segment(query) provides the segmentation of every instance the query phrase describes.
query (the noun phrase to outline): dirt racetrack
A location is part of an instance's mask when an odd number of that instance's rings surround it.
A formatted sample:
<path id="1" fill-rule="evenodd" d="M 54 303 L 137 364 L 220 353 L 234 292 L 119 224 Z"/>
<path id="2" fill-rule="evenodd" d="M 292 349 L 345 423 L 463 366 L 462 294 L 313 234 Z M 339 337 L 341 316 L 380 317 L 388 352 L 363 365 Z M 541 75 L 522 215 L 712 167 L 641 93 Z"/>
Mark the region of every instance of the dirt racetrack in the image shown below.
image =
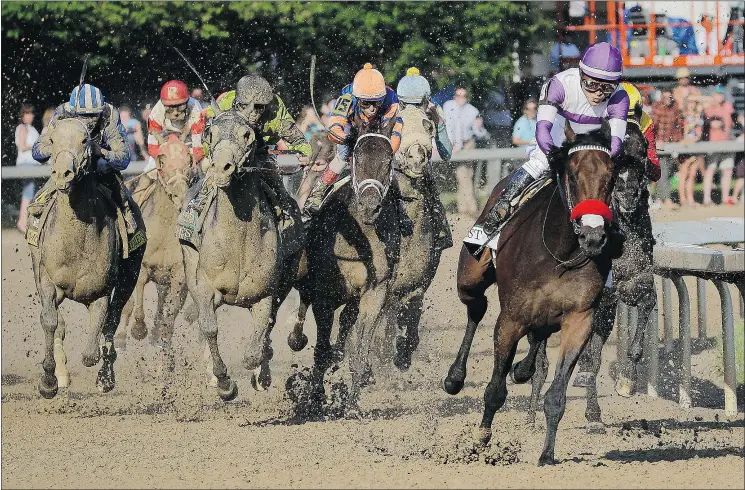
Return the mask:
<path id="1" fill-rule="evenodd" d="M 251 317 L 246 310 L 223 307 L 219 312 L 221 352 L 240 390 L 236 401 L 225 405 L 205 383 L 196 331 L 178 318 L 174 340 L 178 365 L 170 378 L 161 373 L 159 352 L 146 341 L 131 340 L 116 362 L 116 390 L 103 396 L 95 387 L 96 368 L 83 368 L 80 357 L 89 320 L 83 306 L 67 302 L 61 307 L 67 321 L 67 352 L 73 385 L 52 400 L 43 400 L 36 391 L 43 355 L 43 335 L 27 246 L 17 231 L 2 231 L 2 487 L 385 487 L 462 487 L 587 488 L 640 487 L 745 488 L 744 431 L 741 390 L 737 417 L 724 416 L 722 381 L 716 349 L 694 348 L 693 367 L 694 409 L 678 408 L 675 375 L 679 359 L 661 357 L 661 372 L 666 376 L 661 398 L 653 399 L 643 394 L 625 400 L 613 392 L 614 344 L 606 348 L 599 384 L 600 403 L 608 429 L 605 435 L 587 435 L 584 429 L 584 390 L 570 387 L 568 408 L 558 431 L 556 457 L 562 463 L 551 467 L 535 467 L 545 435 L 542 411 L 535 432 L 524 424 L 530 386 L 510 386 L 506 405 L 495 417 L 493 443 L 482 455 L 469 452 L 470 431 L 480 421 L 483 391 L 492 368 L 491 336 L 498 309 L 495 291 L 490 291 L 491 307 L 474 342 L 466 387 L 458 396 L 448 396 L 438 385 L 454 356 L 462 336 L 465 314 L 454 290 L 458 245 L 446 252 L 427 298 L 421 328 L 421 343 L 408 373 L 375 365 L 377 384 L 366 389 L 361 399 L 362 419 L 299 420 L 285 397 L 284 382 L 296 367 L 311 366 L 315 332 L 311 314 L 307 322 L 310 345 L 301 353 L 292 353 L 285 342 L 289 331 L 283 320 L 297 299 L 294 292 L 283 305 L 274 333 L 273 386 L 266 392 L 254 392 L 240 360 Z M 743 216 L 743 208 L 716 208 L 654 213 L 655 220 L 697 219 L 714 215 Z M 715 289 L 709 287 L 709 335 L 720 335 L 720 313 Z M 471 220 L 451 216 L 455 237 L 463 236 Z M 146 290 L 148 320 L 152 318 L 155 292 L 151 284 Z M 334 376 L 345 377 L 346 364 Z M 557 349 L 548 352 L 553 364 Z M 517 358 L 525 352 L 524 340 Z"/>

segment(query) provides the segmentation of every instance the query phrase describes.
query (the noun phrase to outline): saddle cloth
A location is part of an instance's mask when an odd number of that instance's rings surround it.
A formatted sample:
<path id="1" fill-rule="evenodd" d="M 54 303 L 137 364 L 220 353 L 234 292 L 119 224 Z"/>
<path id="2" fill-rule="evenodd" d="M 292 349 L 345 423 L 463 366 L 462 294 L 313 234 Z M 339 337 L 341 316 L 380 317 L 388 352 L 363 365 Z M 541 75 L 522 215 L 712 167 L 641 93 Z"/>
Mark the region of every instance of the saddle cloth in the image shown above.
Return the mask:
<path id="1" fill-rule="evenodd" d="M 44 186 L 29 205 L 29 218 L 25 237 L 28 244 L 37 248 L 41 242 L 45 223 L 58 195 L 55 188 Z M 145 230 L 138 226 L 131 235 L 127 234 L 124 215 L 111 196 L 111 191 L 102 184 L 98 184 L 98 191 L 102 196 L 117 212 L 117 222 L 118 236 L 121 241 L 123 258 L 127 259 L 130 253 L 144 245 L 147 241 Z"/>
<path id="2" fill-rule="evenodd" d="M 501 230 L 519 211 L 524 205 L 528 201 L 539 191 L 548 185 L 552 182 L 552 178 L 545 178 L 534 182 L 526 188 L 522 194 L 511 203 L 512 211 L 507 220 L 502 223 L 496 235 L 489 237 L 484 231 L 482 225 L 476 224 L 470 229 L 463 241 L 467 244 L 480 246 L 484 245 L 493 250 L 497 250 Z"/>

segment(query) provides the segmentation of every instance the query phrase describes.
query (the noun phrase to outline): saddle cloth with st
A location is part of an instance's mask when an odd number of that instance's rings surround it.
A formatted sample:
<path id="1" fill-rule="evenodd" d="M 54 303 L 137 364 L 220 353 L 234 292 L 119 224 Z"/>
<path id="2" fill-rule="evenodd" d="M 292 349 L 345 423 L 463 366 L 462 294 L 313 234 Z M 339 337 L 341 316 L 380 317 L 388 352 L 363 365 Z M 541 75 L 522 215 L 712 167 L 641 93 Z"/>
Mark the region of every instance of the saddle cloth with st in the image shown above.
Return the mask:
<path id="1" fill-rule="evenodd" d="M 175 236 L 182 242 L 188 244 L 197 250 L 201 247 L 204 231 L 204 223 L 217 195 L 218 189 L 209 173 L 189 188 L 185 197 L 186 205 L 177 218 Z M 270 205 L 274 212 L 279 234 L 279 250 L 283 259 L 292 255 L 304 246 L 305 233 L 300 217 L 300 212 L 296 203 L 292 207 L 262 179 L 261 188 Z"/>
<path id="2" fill-rule="evenodd" d="M 43 239 L 44 226 L 58 195 L 57 190 L 47 182 L 37 193 L 30 204 L 28 209 L 29 217 L 25 236 L 26 240 L 31 246 L 38 247 Z M 132 216 L 129 220 L 130 223 L 134 223 L 135 227 L 129 234 L 127 230 L 127 222 L 122 209 L 116 202 L 112 195 L 112 190 L 105 184 L 99 183 L 97 187 L 98 193 L 105 201 L 116 210 L 118 235 L 121 241 L 123 258 L 127 259 L 130 253 L 138 249 L 147 242 L 146 232 Z M 121 178 L 117 174 L 116 178 L 119 185 L 123 185 Z"/>
<path id="3" fill-rule="evenodd" d="M 512 209 L 508 219 L 501 224 L 498 231 L 493 236 L 489 237 L 485 232 L 482 225 L 476 224 L 471 228 L 463 241 L 467 244 L 477 246 L 483 246 L 493 250 L 497 250 L 497 248 L 501 232 L 504 227 L 535 194 L 552 182 L 552 178 L 544 178 L 534 182 L 525 189 L 525 191 L 512 201 L 510 205 Z M 472 250 L 476 250 L 475 246 Z"/>

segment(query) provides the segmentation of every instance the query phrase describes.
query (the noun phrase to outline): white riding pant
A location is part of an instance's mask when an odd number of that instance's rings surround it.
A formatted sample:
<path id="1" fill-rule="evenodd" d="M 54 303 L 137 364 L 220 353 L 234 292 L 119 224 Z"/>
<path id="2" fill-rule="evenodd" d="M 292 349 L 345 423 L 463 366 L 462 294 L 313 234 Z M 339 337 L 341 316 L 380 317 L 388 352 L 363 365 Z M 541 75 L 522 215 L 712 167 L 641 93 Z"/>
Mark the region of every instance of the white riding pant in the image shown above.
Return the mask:
<path id="1" fill-rule="evenodd" d="M 536 144 L 528 146 L 528 152 L 529 160 L 521 166 L 522 168 L 531 175 L 534 179 L 538 179 L 545 175 L 548 172 L 550 167 L 547 156 L 543 152 Z"/>
<path id="2" fill-rule="evenodd" d="M 328 168 L 334 172 L 334 173 L 339 174 L 347 167 L 350 157 L 350 146 L 342 144 L 336 144 L 336 154 L 334 158 L 330 163 Z"/>
<path id="3" fill-rule="evenodd" d="M 143 174 L 144 173 L 148 172 L 156 168 L 156 163 L 155 159 L 151 156 L 147 159 L 147 163 L 143 170 Z"/>

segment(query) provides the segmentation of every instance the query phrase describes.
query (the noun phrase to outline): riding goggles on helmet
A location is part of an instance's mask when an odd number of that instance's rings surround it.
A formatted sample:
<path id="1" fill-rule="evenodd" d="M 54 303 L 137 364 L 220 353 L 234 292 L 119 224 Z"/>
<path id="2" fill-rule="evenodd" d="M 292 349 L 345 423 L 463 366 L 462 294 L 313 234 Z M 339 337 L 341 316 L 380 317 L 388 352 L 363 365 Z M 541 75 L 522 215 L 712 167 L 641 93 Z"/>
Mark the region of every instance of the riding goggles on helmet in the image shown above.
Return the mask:
<path id="1" fill-rule="evenodd" d="M 590 93 L 595 93 L 600 92 L 604 95 L 608 96 L 612 94 L 618 87 L 618 83 L 607 82 L 603 82 L 590 78 L 583 74 L 581 81 L 582 88 L 586 91 Z"/>
<path id="2" fill-rule="evenodd" d="M 381 106 L 383 102 L 382 100 L 360 100 L 359 103 L 361 108 L 366 109 L 366 108 L 375 107 L 377 108 Z"/>

